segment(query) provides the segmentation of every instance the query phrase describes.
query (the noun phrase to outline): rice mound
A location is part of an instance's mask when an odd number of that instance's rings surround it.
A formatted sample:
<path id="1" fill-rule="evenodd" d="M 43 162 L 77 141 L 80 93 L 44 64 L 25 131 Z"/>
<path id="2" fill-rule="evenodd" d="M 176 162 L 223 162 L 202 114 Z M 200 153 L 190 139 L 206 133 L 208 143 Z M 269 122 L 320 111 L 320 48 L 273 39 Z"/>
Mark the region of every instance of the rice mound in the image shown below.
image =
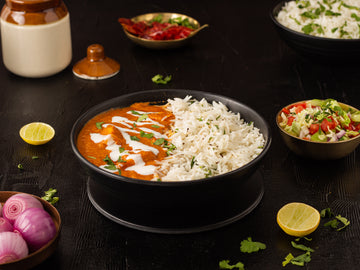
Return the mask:
<path id="1" fill-rule="evenodd" d="M 208 103 L 204 98 L 200 101 L 195 100 L 190 96 L 183 98 L 168 99 L 168 109 L 176 116 L 169 135 L 172 143 L 176 148 L 171 155 L 161 161 L 160 166 L 157 172 L 162 181 L 178 181 L 200 179 L 226 173 L 236 169 L 248 163 L 262 152 L 265 141 L 258 128 L 254 127 L 253 123 L 247 123 L 241 118 L 239 113 L 234 113 L 228 110 L 226 106 L 220 102 L 216 102 Z"/>
<path id="2" fill-rule="evenodd" d="M 301 1 L 297 0 L 295 1 L 290 1 L 286 3 L 276 17 L 277 21 L 286 27 L 299 32 L 320 37 L 342 39 L 356 39 L 360 38 L 360 0 L 303 0 Z"/>

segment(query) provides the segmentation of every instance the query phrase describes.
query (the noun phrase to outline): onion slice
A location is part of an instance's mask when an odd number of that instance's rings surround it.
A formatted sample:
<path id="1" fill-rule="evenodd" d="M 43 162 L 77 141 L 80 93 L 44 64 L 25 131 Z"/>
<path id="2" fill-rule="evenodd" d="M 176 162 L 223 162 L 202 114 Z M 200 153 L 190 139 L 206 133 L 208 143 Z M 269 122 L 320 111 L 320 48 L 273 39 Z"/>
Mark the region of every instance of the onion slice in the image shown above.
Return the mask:
<path id="1" fill-rule="evenodd" d="M 3 217 L 9 220 L 11 224 L 13 224 L 16 218 L 25 210 L 29 208 L 39 208 L 43 209 L 43 207 L 40 201 L 34 197 L 29 194 L 24 193 L 20 193 L 14 195 L 9 198 L 8 198 L 3 207 Z"/>
<path id="2" fill-rule="evenodd" d="M 22 236 L 28 245 L 31 252 L 35 251 L 39 249 L 53 239 L 56 234 L 56 228 L 54 223 L 49 213 L 43 209 L 37 208 L 27 208 L 23 213 L 19 215 L 14 224 L 14 231 L 18 231 Z"/>
<path id="3" fill-rule="evenodd" d="M 21 236 L 20 234 L 13 232 L 1 232 L 0 235 L 0 264 L 2 264 L 6 263 L 26 257 L 28 254 L 28 249 L 27 245 L 25 241 Z"/>
<path id="4" fill-rule="evenodd" d="M 2 217 L 0 217 L 0 233 L 2 232 L 13 231 L 13 227 L 11 223 L 6 219 Z"/>

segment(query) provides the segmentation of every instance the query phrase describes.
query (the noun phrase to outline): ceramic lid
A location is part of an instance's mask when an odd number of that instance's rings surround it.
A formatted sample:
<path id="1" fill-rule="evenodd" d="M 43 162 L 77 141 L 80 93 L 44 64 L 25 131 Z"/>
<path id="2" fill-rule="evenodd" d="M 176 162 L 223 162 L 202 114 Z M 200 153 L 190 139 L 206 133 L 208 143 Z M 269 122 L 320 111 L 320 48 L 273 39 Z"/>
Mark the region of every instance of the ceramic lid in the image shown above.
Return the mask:
<path id="1" fill-rule="evenodd" d="M 116 61 L 112 59 L 105 56 L 104 49 L 103 45 L 97 44 L 91 44 L 87 49 L 87 57 L 81 60 L 74 65 L 73 69 L 73 73 L 77 76 L 84 79 L 95 80 L 99 80 L 109 78 L 115 75 L 119 72 L 120 68 L 120 64 Z"/>
<path id="2" fill-rule="evenodd" d="M 37 12 L 52 8 L 59 6 L 62 1 L 63 0 L 6 0 L 6 4 L 11 10 L 16 11 Z"/>

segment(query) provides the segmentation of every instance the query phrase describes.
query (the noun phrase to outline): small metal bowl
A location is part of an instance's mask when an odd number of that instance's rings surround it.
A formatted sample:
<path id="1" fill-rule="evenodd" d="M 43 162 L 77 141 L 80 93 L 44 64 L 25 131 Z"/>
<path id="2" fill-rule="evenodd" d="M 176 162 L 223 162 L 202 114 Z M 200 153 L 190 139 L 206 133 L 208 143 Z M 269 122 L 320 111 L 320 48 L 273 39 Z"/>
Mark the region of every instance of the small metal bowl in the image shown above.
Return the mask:
<path id="1" fill-rule="evenodd" d="M 343 39 L 319 37 L 305 34 L 291 29 L 278 22 L 276 18 L 278 14 L 284 5 L 292 0 L 279 1 L 270 12 L 270 17 L 279 35 L 287 45 L 301 55 L 316 60 L 326 61 L 349 62 L 353 62 L 360 59 L 360 39 Z"/>
<path id="2" fill-rule="evenodd" d="M 150 21 L 156 17 L 160 15 L 162 16 L 164 21 L 180 17 L 183 19 L 188 19 L 190 23 L 195 29 L 188 37 L 180 39 L 174 40 L 150 40 L 138 37 L 130 33 L 123 27 L 124 32 L 129 39 L 136 44 L 140 45 L 140 46 L 152 49 L 168 49 L 177 48 L 182 46 L 186 44 L 201 30 L 209 26 L 206 24 L 200 26 L 200 23 L 196 20 L 186 15 L 175 13 L 149 13 L 141 15 L 134 17 L 130 19 L 135 22 L 146 21 Z"/>
<path id="3" fill-rule="evenodd" d="M 360 136 L 355 137 L 348 140 L 343 141 L 331 142 L 315 142 L 301 139 L 286 132 L 279 124 L 281 120 L 281 116 L 282 109 L 276 114 L 276 123 L 281 135 L 283 140 L 288 148 L 296 154 L 303 157 L 318 160 L 334 160 L 342 158 L 347 156 L 353 152 L 360 143 Z M 351 106 L 338 102 L 340 106 L 344 109 L 352 108 L 355 110 L 359 110 Z M 306 102 L 306 101 L 300 101 L 290 104 L 284 107 L 288 107 L 292 105 L 297 103 Z"/>
<path id="4" fill-rule="evenodd" d="M 17 260 L 3 264 L 0 264 L 0 269 L 7 270 L 30 269 L 38 265 L 44 261 L 53 254 L 56 249 L 58 245 L 61 228 L 61 220 L 60 215 L 56 208 L 52 205 L 39 197 L 30 194 L 41 202 L 44 208 L 50 215 L 54 222 L 56 229 L 56 234 L 52 240 L 51 240 L 45 245 L 36 251 L 31 253 L 23 259 Z M 22 193 L 23 192 L 7 191 L 0 191 L 0 203 L 3 204 L 7 199 L 16 194 Z"/>

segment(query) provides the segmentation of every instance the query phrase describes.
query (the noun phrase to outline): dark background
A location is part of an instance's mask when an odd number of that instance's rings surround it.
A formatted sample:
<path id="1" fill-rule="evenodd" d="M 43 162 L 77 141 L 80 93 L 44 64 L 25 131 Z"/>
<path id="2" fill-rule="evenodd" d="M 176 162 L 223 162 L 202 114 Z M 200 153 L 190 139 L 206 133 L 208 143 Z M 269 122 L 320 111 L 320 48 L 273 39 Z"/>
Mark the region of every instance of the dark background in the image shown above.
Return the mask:
<path id="1" fill-rule="evenodd" d="M 269 17 L 270 10 L 277 2 L 273 0 L 241 1 L 159 1 L 78 0 L 66 2 L 71 18 L 73 49 L 73 61 L 67 69 L 54 76 L 41 79 L 22 78 L 12 74 L 0 64 L 0 190 L 22 191 L 40 196 L 51 187 L 57 188 L 60 199 L 56 206 L 61 215 L 63 224 L 59 245 L 54 255 L 40 265 L 37 269 L 113 269 L 148 270 L 218 269 L 219 260 L 228 259 L 233 263 L 242 261 L 247 269 L 282 269 L 282 261 L 289 252 L 297 256 L 302 252 L 291 248 L 290 241 L 294 239 L 281 231 L 276 222 L 276 213 L 285 203 L 297 201 L 309 204 L 320 210 L 327 207 L 351 220 L 351 225 L 343 231 L 335 232 L 323 226 L 323 220 L 316 232 L 311 235 L 312 241 L 306 244 L 315 249 L 311 262 L 303 269 L 358 269 L 360 261 L 359 253 L 360 215 L 359 149 L 346 158 L 328 163 L 303 159 L 292 154 L 282 142 L 275 124 L 275 114 L 285 105 L 300 100 L 316 98 L 333 98 L 360 108 L 360 69 L 358 64 L 322 63 L 314 59 L 303 58 L 283 43 L 278 36 Z M 258 111 L 270 124 L 273 136 L 272 146 L 260 168 L 264 176 L 265 194 L 259 206 L 245 218 L 228 226 L 215 230 L 201 233 L 181 235 L 164 235 L 136 231 L 114 223 L 98 213 L 87 198 L 86 189 L 87 176 L 70 148 L 70 131 L 77 118 L 89 108 L 103 101 L 126 93 L 160 88 L 189 89 L 217 93 L 237 99 Z M 211 26 L 198 34 L 191 44 L 179 49 L 167 51 L 155 51 L 139 47 L 131 43 L 126 37 L 117 21 L 118 17 L 131 17 L 145 13 L 163 11 L 186 14 Z M 102 44 L 108 56 L 120 62 L 122 70 L 115 77 L 101 81 L 88 81 L 77 78 L 72 73 L 72 66 L 86 55 L 87 46 L 96 43 Z M 55 128 L 56 136 L 51 142 L 43 146 L 31 146 L 22 141 L 18 134 L 20 128 L 27 123 L 36 121 L 47 122 Z M 266 249 L 257 253 L 245 254 L 240 252 L 240 242 L 248 236 L 267 245 Z M 156 85 L 150 80 L 155 74 L 172 75 L 174 79 L 167 85 Z M 31 160 L 32 155 L 40 156 L 38 160 Z M 23 164 L 24 170 L 16 168 L 19 163 Z M 285 269 L 298 269 L 289 264 Z"/>

